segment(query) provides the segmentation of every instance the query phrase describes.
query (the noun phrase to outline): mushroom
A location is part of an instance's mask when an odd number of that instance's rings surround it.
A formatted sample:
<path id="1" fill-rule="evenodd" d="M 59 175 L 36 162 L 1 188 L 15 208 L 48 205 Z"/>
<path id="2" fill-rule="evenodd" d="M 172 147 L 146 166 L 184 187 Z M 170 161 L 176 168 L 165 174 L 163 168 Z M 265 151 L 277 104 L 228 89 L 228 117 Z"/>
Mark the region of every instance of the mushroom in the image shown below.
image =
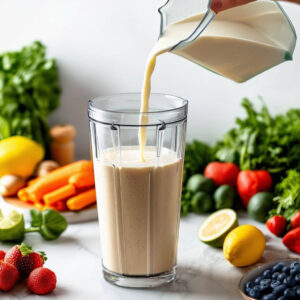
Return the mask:
<path id="1" fill-rule="evenodd" d="M 56 161 L 50 160 L 44 160 L 46 161 L 42 161 L 38 166 L 36 171 L 36 175 L 37 177 L 41 177 L 46 175 L 50 172 L 60 167 L 60 166 Z"/>

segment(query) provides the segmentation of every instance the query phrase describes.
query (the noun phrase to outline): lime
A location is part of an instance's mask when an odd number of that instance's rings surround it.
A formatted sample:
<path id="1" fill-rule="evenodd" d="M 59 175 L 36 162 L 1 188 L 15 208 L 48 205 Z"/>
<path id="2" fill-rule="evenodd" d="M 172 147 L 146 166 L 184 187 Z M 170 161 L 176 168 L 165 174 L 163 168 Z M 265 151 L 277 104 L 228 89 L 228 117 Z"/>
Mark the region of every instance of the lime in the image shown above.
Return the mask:
<path id="1" fill-rule="evenodd" d="M 199 213 L 199 214 L 208 212 L 212 209 L 213 205 L 213 200 L 211 196 L 207 193 L 202 191 L 198 191 L 192 198 L 191 201 L 191 205 L 193 212 Z"/>
<path id="2" fill-rule="evenodd" d="M 0 212 L 0 241 L 19 241 L 23 239 L 24 235 L 25 226 L 24 223 L 23 215 L 18 212 L 14 210 L 10 211 L 8 215 L 7 216 L 3 216 L 1 209 Z"/>
<path id="3" fill-rule="evenodd" d="M 187 190 L 191 192 L 203 191 L 208 193 L 212 192 L 214 188 L 214 184 L 212 180 L 213 179 L 208 178 L 203 175 L 199 174 L 195 174 L 190 177 L 187 183 Z"/>
<path id="4" fill-rule="evenodd" d="M 227 185 L 222 185 L 216 189 L 213 196 L 215 204 L 215 208 L 218 210 L 228 208 L 233 208 L 234 204 L 235 196 L 235 191 L 231 186 Z"/>
<path id="5" fill-rule="evenodd" d="M 201 225 L 198 232 L 198 236 L 201 241 L 213 247 L 217 247 L 221 248 L 228 233 L 232 230 L 238 226 L 238 222 L 237 215 L 235 211 L 231 209 L 222 209 L 210 215 Z"/>
<path id="6" fill-rule="evenodd" d="M 261 192 L 256 194 L 250 199 L 250 200 L 247 208 L 249 216 L 255 220 L 261 222 L 265 222 L 268 216 L 268 212 L 272 209 L 273 205 L 273 196 L 271 193 L 267 192 Z"/>

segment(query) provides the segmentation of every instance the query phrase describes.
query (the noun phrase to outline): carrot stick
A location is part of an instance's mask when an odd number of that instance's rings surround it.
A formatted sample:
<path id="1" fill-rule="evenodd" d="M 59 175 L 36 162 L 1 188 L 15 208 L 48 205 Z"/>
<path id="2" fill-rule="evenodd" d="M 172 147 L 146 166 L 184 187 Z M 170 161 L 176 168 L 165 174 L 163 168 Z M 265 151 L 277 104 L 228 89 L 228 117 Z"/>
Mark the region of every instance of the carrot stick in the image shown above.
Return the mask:
<path id="1" fill-rule="evenodd" d="M 67 184 L 70 177 L 75 173 L 86 171 L 92 172 L 93 167 L 91 161 L 82 160 L 82 161 L 75 162 L 57 169 L 40 178 L 35 183 L 31 185 L 26 188 L 19 191 L 18 196 L 22 201 L 29 200 L 36 202 L 40 201 L 44 195 Z"/>
<path id="2" fill-rule="evenodd" d="M 41 202 L 37 202 L 33 204 L 35 208 L 41 211 L 44 209 L 44 204 L 41 203 Z"/>
<path id="3" fill-rule="evenodd" d="M 93 172 L 82 172 L 72 175 L 69 179 L 69 183 L 73 185 L 77 188 L 83 188 L 90 187 L 95 185 L 94 176 Z"/>
<path id="4" fill-rule="evenodd" d="M 30 179 L 27 183 L 28 186 L 32 185 L 38 181 L 40 179 L 37 177 Z"/>
<path id="5" fill-rule="evenodd" d="M 71 210 L 80 210 L 85 207 L 92 204 L 92 203 L 96 202 L 96 195 L 95 188 L 93 188 L 70 198 L 67 201 L 67 207 Z"/>
<path id="6" fill-rule="evenodd" d="M 67 209 L 66 202 L 64 201 L 59 201 L 54 204 L 55 209 L 61 212 L 66 211 L 67 211 Z"/>
<path id="7" fill-rule="evenodd" d="M 76 189 L 72 184 L 68 184 L 66 185 L 65 185 L 44 195 L 43 198 L 44 202 L 48 205 L 50 205 L 67 198 L 76 194 Z"/>

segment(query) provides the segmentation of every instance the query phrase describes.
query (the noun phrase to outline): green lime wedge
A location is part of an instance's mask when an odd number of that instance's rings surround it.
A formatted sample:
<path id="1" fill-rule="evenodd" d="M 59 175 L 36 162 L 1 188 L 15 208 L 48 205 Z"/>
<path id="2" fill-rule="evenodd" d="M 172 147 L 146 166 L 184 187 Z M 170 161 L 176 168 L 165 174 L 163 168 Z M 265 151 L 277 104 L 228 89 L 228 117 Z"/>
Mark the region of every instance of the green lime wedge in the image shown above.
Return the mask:
<path id="1" fill-rule="evenodd" d="M 0 241 L 19 241 L 23 239 L 24 237 L 24 233 L 25 227 L 24 222 L 23 215 L 18 212 L 15 210 L 10 211 L 8 215 L 4 216 L 3 215 L 1 209 L 0 211 Z"/>
<path id="2" fill-rule="evenodd" d="M 198 236 L 201 241 L 213 247 L 217 247 L 218 248 L 222 247 L 224 242 L 225 238 L 229 232 L 238 226 L 238 222 L 237 215 L 235 211 L 231 209 L 223 209 L 214 213 L 207 217 L 200 227 L 198 232 Z"/>

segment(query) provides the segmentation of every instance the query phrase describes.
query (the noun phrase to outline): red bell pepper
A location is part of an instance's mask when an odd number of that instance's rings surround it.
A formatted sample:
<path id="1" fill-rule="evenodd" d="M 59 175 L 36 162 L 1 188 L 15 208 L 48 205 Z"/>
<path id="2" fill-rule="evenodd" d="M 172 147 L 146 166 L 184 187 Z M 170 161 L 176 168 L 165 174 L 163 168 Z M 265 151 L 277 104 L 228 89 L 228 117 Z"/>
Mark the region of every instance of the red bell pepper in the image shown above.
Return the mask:
<path id="1" fill-rule="evenodd" d="M 266 226 L 269 230 L 269 231 L 277 236 L 282 236 L 285 231 L 286 227 L 286 220 L 283 216 L 277 215 L 274 216 L 267 220 L 266 225 Z"/>
<path id="2" fill-rule="evenodd" d="M 295 214 L 294 214 L 291 220 L 291 225 L 292 229 L 294 229 L 298 227 L 300 227 L 300 211 L 299 211 Z"/>
<path id="3" fill-rule="evenodd" d="M 245 207 L 247 207 L 250 200 L 256 193 L 264 191 L 268 191 L 271 189 L 272 185 L 272 180 L 271 176 L 268 171 L 262 170 L 247 170 L 245 171 L 241 171 L 238 175 L 237 180 L 237 184 L 238 192 L 240 196 Z"/>
<path id="4" fill-rule="evenodd" d="M 283 237 L 282 241 L 283 243 L 288 249 L 297 253 L 300 254 L 300 227 L 299 227 L 290 231 Z"/>
<path id="5" fill-rule="evenodd" d="M 239 171 L 239 170 L 238 166 L 232 163 L 222 162 L 210 162 L 206 167 L 204 171 L 204 173 L 205 177 L 210 178 L 211 178 L 216 186 L 225 185 L 225 184 L 229 185 L 234 188 L 236 187 L 236 182 Z"/>

